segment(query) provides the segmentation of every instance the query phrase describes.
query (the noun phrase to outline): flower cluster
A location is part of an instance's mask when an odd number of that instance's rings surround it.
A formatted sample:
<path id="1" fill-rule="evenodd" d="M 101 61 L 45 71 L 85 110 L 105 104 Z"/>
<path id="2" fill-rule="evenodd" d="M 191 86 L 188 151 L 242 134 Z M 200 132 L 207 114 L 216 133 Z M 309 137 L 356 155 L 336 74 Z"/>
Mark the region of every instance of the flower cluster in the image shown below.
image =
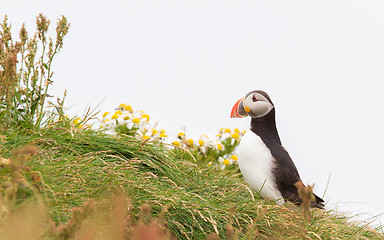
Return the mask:
<path id="1" fill-rule="evenodd" d="M 141 110 L 136 110 L 134 111 L 130 105 L 121 104 L 114 113 L 106 112 L 103 115 L 102 124 L 100 127 L 105 131 L 112 133 L 122 133 L 132 135 L 136 135 L 146 140 L 154 139 L 158 139 L 162 140 L 167 137 L 166 131 L 161 129 L 156 129 L 157 123 L 150 122 L 150 116 Z"/>
<path id="2" fill-rule="evenodd" d="M 224 169 L 229 166 L 237 163 L 237 157 L 234 153 L 242 136 L 244 135 L 245 131 L 241 131 L 235 127 L 235 129 L 223 128 L 219 130 L 218 134 L 214 135 L 201 134 L 201 135 L 195 138 L 187 138 L 185 131 L 179 133 L 173 138 L 168 138 L 166 131 L 161 129 L 156 129 L 157 123 L 151 122 L 149 115 L 140 110 L 134 110 L 130 105 L 120 104 L 120 105 L 115 112 L 105 112 L 103 115 L 101 128 L 104 131 L 112 134 L 121 133 L 139 137 L 146 141 L 159 140 L 172 145 L 176 151 L 180 148 L 188 149 L 199 162 L 208 164 L 209 165 L 218 165 L 220 169 Z"/>

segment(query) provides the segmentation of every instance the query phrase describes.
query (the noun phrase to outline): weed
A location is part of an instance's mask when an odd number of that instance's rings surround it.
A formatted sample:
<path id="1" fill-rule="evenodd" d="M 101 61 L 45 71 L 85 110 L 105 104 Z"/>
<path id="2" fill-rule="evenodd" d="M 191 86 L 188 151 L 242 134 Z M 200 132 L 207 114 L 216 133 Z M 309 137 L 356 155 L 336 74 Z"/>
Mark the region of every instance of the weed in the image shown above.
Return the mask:
<path id="1" fill-rule="evenodd" d="M 8 23 L 6 15 L 0 26 L 0 124 L 2 129 L 18 128 L 21 129 L 38 129 L 47 121 L 52 120 L 52 118 L 47 118 L 47 112 L 44 111 L 44 106 L 48 100 L 48 91 L 49 87 L 53 82 L 53 72 L 51 68 L 54 57 L 63 47 L 63 40 L 68 31 L 70 25 L 64 16 L 58 20 L 56 30 L 56 41 L 47 36 L 50 22 L 43 14 L 39 14 L 36 21 L 37 31 L 30 39 L 23 23 L 19 36 L 19 41 L 14 42 L 11 32 L 11 25 Z M 63 110 L 64 99 L 61 100 L 58 98 L 55 106 L 56 113 L 64 117 Z"/>

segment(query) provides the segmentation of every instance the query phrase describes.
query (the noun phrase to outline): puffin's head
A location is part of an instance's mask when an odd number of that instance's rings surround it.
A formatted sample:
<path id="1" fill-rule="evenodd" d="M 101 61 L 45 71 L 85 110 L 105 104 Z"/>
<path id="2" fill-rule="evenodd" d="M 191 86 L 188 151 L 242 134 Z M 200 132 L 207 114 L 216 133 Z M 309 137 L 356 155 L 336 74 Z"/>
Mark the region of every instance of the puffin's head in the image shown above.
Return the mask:
<path id="1" fill-rule="evenodd" d="M 232 109 L 231 114 L 231 118 L 240 118 L 244 117 L 249 116 L 253 118 L 259 118 L 264 116 L 268 114 L 274 107 L 274 106 L 268 94 L 263 91 L 259 90 L 255 90 L 248 93 L 242 98 L 236 102 Z"/>

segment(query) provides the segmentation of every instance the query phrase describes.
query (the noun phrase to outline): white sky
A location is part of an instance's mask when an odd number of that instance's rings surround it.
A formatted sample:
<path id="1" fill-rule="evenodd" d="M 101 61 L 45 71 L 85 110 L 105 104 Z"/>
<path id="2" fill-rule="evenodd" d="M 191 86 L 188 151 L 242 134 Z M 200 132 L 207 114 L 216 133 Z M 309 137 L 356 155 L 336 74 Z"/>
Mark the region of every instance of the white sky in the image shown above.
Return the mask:
<path id="1" fill-rule="evenodd" d="M 321 196 L 326 189 L 328 177 L 331 175 L 326 197 L 329 206 L 357 213 L 367 213 L 359 217 L 365 219 L 371 216 L 384 213 L 382 202 L 384 197 L 384 158 L 382 153 L 384 128 L 383 100 L 384 58 L 384 2 L 369 0 L 284 1 L 225 1 L 221 0 L 167 1 L 159 0 L 141 1 L 51 1 L 14 0 L 1 2 L 0 16 L 7 14 L 15 32 L 19 31 L 21 25 L 24 21 L 30 33 L 34 32 L 37 13 L 43 12 L 54 24 L 61 15 L 65 15 L 72 24 L 62 51 L 56 58 L 53 68 L 55 72 L 53 92 L 58 96 L 68 89 L 67 106 L 75 105 L 69 110 L 73 114 L 81 114 L 87 105 L 95 107 L 105 97 L 100 109 L 104 111 L 111 111 L 121 103 L 131 104 L 135 108 L 146 112 L 170 133 L 177 133 L 183 125 L 187 127 L 187 134 L 214 133 L 222 127 L 248 129 L 249 119 L 230 119 L 229 114 L 233 104 L 247 92 L 256 89 L 268 91 L 276 107 L 278 129 L 282 140 L 296 164 L 306 184 L 316 183 L 316 192 Z"/>

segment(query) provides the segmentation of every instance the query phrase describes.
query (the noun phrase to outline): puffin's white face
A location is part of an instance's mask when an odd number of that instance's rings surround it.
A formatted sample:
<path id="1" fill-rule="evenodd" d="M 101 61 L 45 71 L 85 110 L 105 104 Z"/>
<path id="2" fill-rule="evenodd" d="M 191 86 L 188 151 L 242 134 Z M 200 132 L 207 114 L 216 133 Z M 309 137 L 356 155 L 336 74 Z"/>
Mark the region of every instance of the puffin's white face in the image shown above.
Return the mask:
<path id="1" fill-rule="evenodd" d="M 256 90 L 249 93 L 244 97 L 241 99 L 233 106 L 231 114 L 231 118 L 239 118 L 249 116 L 253 118 L 257 118 L 262 117 L 269 113 L 274 107 L 271 101 L 265 96 L 269 96 L 264 92 Z"/>

